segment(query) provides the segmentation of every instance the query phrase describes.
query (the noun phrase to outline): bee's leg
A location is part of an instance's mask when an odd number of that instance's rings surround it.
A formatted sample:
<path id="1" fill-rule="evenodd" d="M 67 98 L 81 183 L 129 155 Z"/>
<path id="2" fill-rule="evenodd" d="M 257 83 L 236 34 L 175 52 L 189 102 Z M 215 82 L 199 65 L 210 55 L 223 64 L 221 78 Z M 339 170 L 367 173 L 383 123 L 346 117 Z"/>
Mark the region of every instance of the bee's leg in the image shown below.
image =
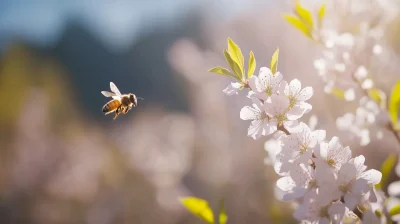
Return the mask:
<path id="1" fill-rule="evenodd" d="M 115 114 L 115 115 L 113 119 L 114 120 L 117 118 L 121 111 L 121 106 L 120 106 L 116 109 Z"/>
<path id="2" fill-rule="evenodd" d="M 123 112 L 125 114 L 132 108 L 128 106 L 128 107 L 125 108 Z"/>

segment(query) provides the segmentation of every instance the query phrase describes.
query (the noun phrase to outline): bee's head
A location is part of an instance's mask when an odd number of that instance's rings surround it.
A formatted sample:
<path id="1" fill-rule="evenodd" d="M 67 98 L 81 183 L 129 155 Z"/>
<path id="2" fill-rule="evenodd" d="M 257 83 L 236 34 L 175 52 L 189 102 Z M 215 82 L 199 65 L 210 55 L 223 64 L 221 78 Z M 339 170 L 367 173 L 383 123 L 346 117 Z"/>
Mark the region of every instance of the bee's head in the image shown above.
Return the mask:
<path id="1" fill-rule="evenodd" d="M 131 93 L 129 95 L 130 102 L 134 105 L 132 106 L 136 107 L 137 103 L 137 99 L 135 95 Z"/>

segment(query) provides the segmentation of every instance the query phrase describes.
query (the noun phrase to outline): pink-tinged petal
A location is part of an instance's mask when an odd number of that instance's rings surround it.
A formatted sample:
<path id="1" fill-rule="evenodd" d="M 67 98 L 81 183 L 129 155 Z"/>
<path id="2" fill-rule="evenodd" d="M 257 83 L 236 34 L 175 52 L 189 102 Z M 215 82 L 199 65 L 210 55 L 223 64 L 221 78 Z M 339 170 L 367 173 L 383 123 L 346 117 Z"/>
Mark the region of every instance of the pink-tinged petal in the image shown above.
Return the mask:
<path id="1" fill-rule="evenodd" d="M 363 222 L 361 223 L 366 224 L 377 224 L 381 223 L 380 219 L 371 211 L 369 210 L 363 213 Z"/>
<path id="2" fill-rule="evenodd" d="M 294 182 L 291 177 L 287 176 L 285 177 L 283 177 L 279 179 L 278 180 L 276 184 L 279 189 L 283 191 L 289 191 L 291 190 L 296 186 Z"/>
<path id="3" fill-rule="evenodd" d="M 288 131 L 291 133 L 296 133 L 300 130 L 299 129 L 298 121 L 294 120 L 296 121 L 285 121 L 284 120 L 283 125 L 286 129 Z"/>
<path id="4" fill-rule="evenodd" d="M 278 91 L 279 93 L 279 95 L 289 95 L 289 90 L 288 83 L 284 80 L 282 80 L 279 85 Z"/>
<path id="5" fill-rule="evenodd" d="M 252 91 L 257 92 L 258 92 L 258 88 L 257 88 L 259 85 L 259 81 L 257 76 L 253 76 L 249 79 L 248 83 Z"/>
<path id="6" fill-rule="evenodd" d="M 316 166 L 315 172 L 316 178 L 316 180 L 318 184 L 318 186 L 322 187 L 326 186 L 328 188 L 332 188 L 337 185 L 336 182 L 335 176 L 332 168 L 325 163 L 325 161 L 315 158 L 313 160 Z"/>
<path id="7" fill-rule="evenodd" d="M 326 131 L 324 130 L 317 130 L 313 132 L 316 132 L 317 138 L 318 143 L 319 143 L 325 140 L 326 136 Z"/>
<path id="8" fill-rule="evenodd" d="M 272 117 L 283 113 L 288 107 L 289 105 L 289 99 L 284 96 L 274 94 L 270 96 L 271 102 L 269 103 L 265 103 L 264 106 L 265 111 L 268 115 Z"/>
<path id="9" fill-rule="evenodd" d="M 312 109 L 312 105 L 303 101 L 299 101 L 295 106 L 297 106 L 303 109 L 304 109 L 304 113 L 307 113 L 311 111 Z"/>
<path id="10" fill-rule="evenodd" d="M 290 95 L 293 95 L 294 96 L 298 94 L 301 89 L 301 83 L 298 79 L 294 79 L 290 82 L 289 86 L 290 90 Z"/>
<path id="11" fill-rule="evenodd" d="M 356 206 L 358 203 L 358 198 L 353 194 L 346 194 L 344 197 L 345 205 L 351 210 L 353 210 Z"/>
<path id="12" fill-rule="evenodd" d="M 223 90 L 224 93 L 229 96 L 233 95 L 237 95 L 239 90 L 242 85 L 241 83 L 235 82 L 236 83 L 231 83 L 228 87 Z"/>
<path id="13" fill-rule="evenodd" d="M 263 128 L 262 135 L 267 136 L 275 132 L 276 130 L 277 132 L 277 127 L 276 123 L 271 122 L 266 119 L 264 119 L 263 124 Z"/>
<path id="14" fill-rule="evenodd" d="M 380 171 L 373 169 L 371 169 L 361 174 L 360 178 L 367 180 L 369 184 L 374 184 L 374 185 L 379 183 L 380 182 L 382 177 L 382 173 Z"/>
<path id="15" fill-rule="evenodd" d="M 334 203 L 329 207 L 328 212 L 329 216 L 330 214 L 331 219 L 334 219 L 338 221 L 341 221 L 344 216 L 346 209 L 344 204 L 340 203 Z"/>
<path id="16" fill-rule="evenodd" d="M 296 120 L 303 116 L 304 112 L 305 114 L 305 109 L 302 108 L 296 105 L 292 109 L 288 111 L 286 115 L 289 121 L 290 120 Z"/>
<path id="17" fill-rule="evenodd" d="M 273 78 L 271 82 L 272 92 L 276 94 L 279 89 L 279 85 L 282 80 L 283 80 L 283 76 L 280 72 L 276 72 L 278 73 L 275 73 Z"/>
<path id="18" fill-rule="evenodd" d="M 248 136 L 252 137 L 255 140 L 261 137 L 262 132 L 261 125 L 262 121 L 260 120 L 255 120 L 251 122 L 251 124 L 248 129 Z"/>
<path id="19" fill-rule="evenodd" d="M 261 112 L 254 108 L 249 106 L 246 106 L 242 108 L 240 112 L 240 118 L 243 120 L 253 120 L 257 119 L 257 118 L 260 113 Z"/>
<path id="20" fill-rule="evenodd" d="M 270 69 L 266 67 L 261 67 L 260 70 L 259 77 L 258 75 L 261 84 L 264 88 L 265 89 L 266 87 L 271 85 L 271 82 L 273 78 L 273 75 Z"/>
<path id="21" fill-rule="evenodd" d="M 313 95 L 314 92 L 312 87 L 306 87 L 302 89 L 299 93 L 296 98 L 297 98 L 298 101 L 306 101 L 310 99 Z"/>
<path id="22" fill-rule="evenodd" d="M 283 201 L 290 201 L 295 200 L 301 198 L 306 194 L 308 190 L 306 188 L 295 186 L 291 191 L 291 192 L 286 193 L 283 197 Z"/>
<path id="23" fill-rule="evenodd" d="M 329 143 L 323 142 L 320 145 L 319 149 L 315 150 L 315 154 L 317 158 L 320 158 L 325 160 L 326 159 L 328 155 Z"/>
<path id="24" fill-rule="evenodd" d="M 318 223 L 321 224 L 330 224 L 331 222 L 326 218 L 321 218 Z"/>
<path id="25" fill-rule="evenodd" d="M 396 195 L 396 197 L 400 195 L 400 181 L 398 181 L 391 183 L 388 187 L 388 193 L 389 195 L 395 197 Z"/>
<path id="26" fill-rule="evenodd" d="M 355 179 L 357 171 L 355 166 L 351 163 L 346 163 L 342 165 L 338 173 L 338 183 L 341 184 L 346 185 L 351 182 L 354 178 Z"/>

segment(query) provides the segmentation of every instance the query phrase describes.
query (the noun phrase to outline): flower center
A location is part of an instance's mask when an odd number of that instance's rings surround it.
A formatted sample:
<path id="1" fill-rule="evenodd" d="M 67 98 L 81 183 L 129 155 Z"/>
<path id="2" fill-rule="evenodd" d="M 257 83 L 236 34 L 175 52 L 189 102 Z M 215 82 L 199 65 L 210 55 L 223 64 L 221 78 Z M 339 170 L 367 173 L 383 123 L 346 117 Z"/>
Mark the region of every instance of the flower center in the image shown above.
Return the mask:
<path id="1" fill-rule="evenodd" d="M 267 118 L 268 118 L 268 116 L 265 112 L 261 112 L 259 116 L 258 117 L 259 120 L 263 120 Z"/>
<path id="2" fill-rule="evenodd" d="M 271 96 L 273 94 L 272 91 L 272 87 L 268 85 L 267 87 L 266 85 L 266 88 L 264 92 L 269 96 Z"/>
<path id="3" fill-rule="evenodd" d="M 330 159 L 327 161 L 328 165 L 333 167 L 335 165 L 335 161 L 332 159 Z"/>
<path id="4" fill-rule="evenodd" d="M 278 120 L 278 125 L 282 125 L 282 122 L 287 120 L 287 118 L 285 114 L 279 114 L 274 117 Z"/>
<path id="5" fill-rule="evenodd" d="M 304 154 L 309 148 L 307 145 L 303 144 L 301 144 L 300 147 L 300 154 Z"/>
<path id="6" fill-rule="evenodd" d="M 290 95 L 288 96 L 289 102 L 289 107 L 290 109 L 294 107 L 296 105 L 297 101 L 296 97 L 292 95 Z"/>
<path id="7" fill-rule="evenodd" d="M 319 216 L 322 217 L 328 218 L 329 220 L 328 206 L 325 206 L 321 208 L 319 212 Z"/>

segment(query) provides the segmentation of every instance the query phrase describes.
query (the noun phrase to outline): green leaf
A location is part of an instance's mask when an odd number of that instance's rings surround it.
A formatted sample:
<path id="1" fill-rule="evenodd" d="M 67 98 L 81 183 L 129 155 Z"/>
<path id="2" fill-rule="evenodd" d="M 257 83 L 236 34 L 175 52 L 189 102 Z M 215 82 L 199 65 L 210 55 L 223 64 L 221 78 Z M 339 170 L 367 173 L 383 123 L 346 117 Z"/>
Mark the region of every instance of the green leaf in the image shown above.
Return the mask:
<path id="1" fill-rule="evenodd" d="M 318 27 L 321 28 L 322 28 L 323 20 L 325 16 L 326 12 L 326 4 L 322 4 L 318 11 Z"/>
<path id="2" fill-rule="evenodd" d="M 390 209 L 389 214 L 391 217 L 395 215 L 396 215 L 400 214 L 400 204 L 397 205 Z"/>
<path id="3" fill-rule="evenodd" d="M 379 218 L 381 218 L 383 214 L 382 215 L 382 210 L 381 212 L 378 208 L 376 211 L 375 209 L 375 215 Z"/>
<path id="4" fill-rule="evenodd" d="M 237 75 L 237 76 L 241 81 L 243 78 L 243 74 L 237 62 L 234 61 L 231 56 L 227 50 L 224 50 L 224 55 L 226 59 L 226 60 L 228 63 L 233 72 Z"/>
<path id="5" fill-rule="evenodd" d="M 220 209 L 219 220 L 219 224 L 226 224 L 227 222 L 228 217 L 226 213 L 226 211 L 224 206 L 224 202 L 222 199 L 220 202 Z"/>
<path id="6" fill-rule="evenodd" d="M 338 88 L 334 88 L 331 90 L 331 94 L 336 96 L 337 97 L 341 99 L 345 99 L 344 95 L 345 97 L 345 95 L 344 91 Z"/>
<path id="7" fill-rule="evenodd" d="M 254 73 L 256 66 L 256 61 L 254 55 L 254 54 L 251 50 L 250 53 L 248 65 L 248 78 L 250 78 Z"/>
<path id="8" fill-rule="evenodd" d="M 311 30 L 313 30 L 313 20 L 311 12 L 305 8 L 301 6 L 300 1 L 298 0 L 296 0 L 295 7 L 295 12 L 299 17 L 303 22 L 304 20 L 305 25 Z"/>
<path id="9" fill-rule="evenodd" d="M 228 51 L 231 56 L 231 58 L 239 65 L 239 69 L 240 67 L 242 73 L 244 73 L 244 58 L 242 53 L 239 47 L 232 39 L 228 38 Z"/>
<path id="10" fill-rule="evenodd" d="M 392 89 L 392 90 L 389 103 L 389 114 L 390 114 L 393 125 L 394 126 L 396 126 L 398 122 L 398 115 L 400 103 L 400 80 L 399 80 Z"/>
<path id="11" fill-rule="evenodd" d="M 238 79 L 238 77 L 232 73 L 227 69 L 220 66 L 219 66 L 212 68 L 208 71 L 211 72 L 218 74 L 223 75 L 237 79 Z"/>
<path id="12" fill-rule="evenodd" d="M 185 208 L 193 214 L 200 218 L 208 223 L 213 224 L 214 222 L 213 213 L 211 209 L 208 204 L 208 202 L 202 199 L 194 197 L 184 197 L 186 198 L 181 198 L 180 201 L 185 207 Z"/>
<path id="13" fill-rule="evenodd" d="M 285 14 L 283 18 L 293 26 L 299 30 L 308 37 L 308 38 L 313 39 L 311 33 L 311 31 L 304 22 L 300 19 L 294 16 L 287 14 Z"/>
<path id="14" fill-rule="evenodd" d="M 394 167 L 396 164 L 397 157 L 396 154 L 391 154 L 393 155 L 388 156 L 381 166 L 380 170 L 382 174 L 381 182 L 374 186 L 378 189 L 382 189 L 382 187 L 384 187 L 389 176 L 394 168 Z"/>
<path id="15" fill-rule="evenodd" d="M 277 72 L 278 61 L 279 53 L 279 48 L 277 48 L 277 49 L 272 56 L 270 64 L 270 68 L 273 75 Z"/>
<path id="16" fill-rule="evenodd" d="M 372 87 L 372 88 L 368 90 L 368 94 L 370 98 L 377 102 L 381 107 L 382 108 L 386 108 L 386 94 L 384 92 L 377 88 Z"/>

